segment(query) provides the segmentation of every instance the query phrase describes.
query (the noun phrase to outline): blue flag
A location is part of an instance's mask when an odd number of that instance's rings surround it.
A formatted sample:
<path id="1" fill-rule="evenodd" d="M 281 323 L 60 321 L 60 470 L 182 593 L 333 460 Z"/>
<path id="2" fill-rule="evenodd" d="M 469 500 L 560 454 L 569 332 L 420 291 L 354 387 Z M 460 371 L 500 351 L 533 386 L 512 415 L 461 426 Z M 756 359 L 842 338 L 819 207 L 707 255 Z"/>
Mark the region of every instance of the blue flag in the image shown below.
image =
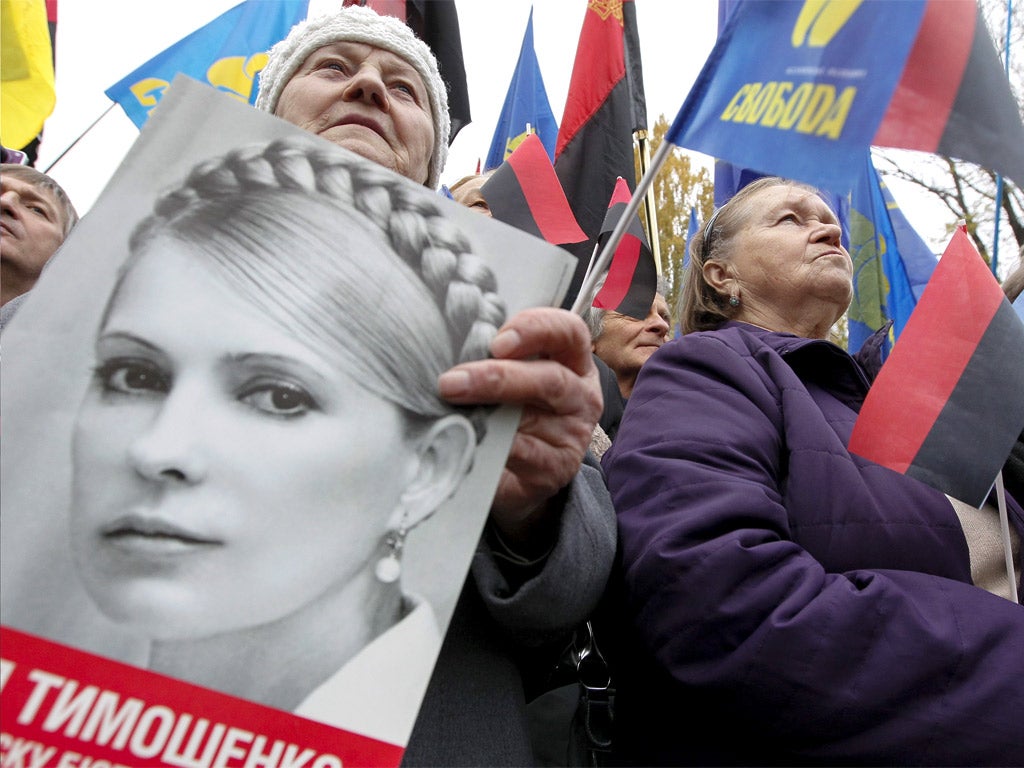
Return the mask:
<path id="1" fill-rule="evenodd" d="M 257 74 L 267 63 L 267 52 L 272 45 L 286 37 L 292 26 L 306 17 L 308 10 L 308 0 L 245 0 L 157 55 L 105 91 L 109 98 L 120 105 L 137 127 L 141 128 L 171 82 L 177 74 L 182 73 L 227 92 L 246 102 L 254 103 L 257 92 L 255 80 Z"/>
<path id="2" fill-rule="evenodd" d="M 485 164 L 485 171 L 499 167 L 511 154 L 526 136 L 528 127 L 538 135 L 549 157 L 553 163 L 558 131 L 558 126 L 549 103 L 535 51 L 531 10 L 519 57 L 505 100 Z"/>
<path id="3" fill-rule="evenodd" d="M 909 225 L 888 189 L 882 184 L 868 152 L 864 169 L 852 191 L 841 221 L 854 267 L 854 297 L 848 312 L 849 352 L 856 352 L 870 335 L 888 321 L 893 321 L 891 343 L 897 339 L 905 326 L 937 264 L 937 259 L 925 243 Z"/>
<path id="4" fill-rule="evenodd" d="M 683 260 L 682 265 L 684 270 L 690 265 L 690 247 L 694 237 L 697 233 L 698 229 L 697 215 L 695 207 L 691 206 Z"/>
<path id="5" fill-rule="evenodd" d="M 1020 318 L 1024 323 L 1024 293 L 1021 293 L 1013 303 L 1013 307 Z"/>
<path id="6" fill-rule="evenodd" d="M 917 34 L 925 8 L 925 0 L 830 3 L 794 2 L 787 0 L 745 0 L 730 15 L 709 58 L 666 136 L 666 141 L 758 171 L 806 181 L 826 189 L 850 189 L 861 169 L 862 158 L 881 124 Z"/>

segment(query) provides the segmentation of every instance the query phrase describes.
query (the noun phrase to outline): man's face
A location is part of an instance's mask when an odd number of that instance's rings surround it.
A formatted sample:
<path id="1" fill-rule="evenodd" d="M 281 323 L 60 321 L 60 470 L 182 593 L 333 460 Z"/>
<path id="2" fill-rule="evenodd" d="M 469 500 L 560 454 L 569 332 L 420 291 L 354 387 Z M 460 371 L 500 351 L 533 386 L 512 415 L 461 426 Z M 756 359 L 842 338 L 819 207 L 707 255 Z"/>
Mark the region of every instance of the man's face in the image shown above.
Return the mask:
<path id="1" fill-rule="evenodd" d="M 53 192 L 4 173 L 0 178 L 0 261 L 3 269 L 4 301 L 29 290 L 38 278 L 43 267 L 64 240 L 63 213 Z"/>

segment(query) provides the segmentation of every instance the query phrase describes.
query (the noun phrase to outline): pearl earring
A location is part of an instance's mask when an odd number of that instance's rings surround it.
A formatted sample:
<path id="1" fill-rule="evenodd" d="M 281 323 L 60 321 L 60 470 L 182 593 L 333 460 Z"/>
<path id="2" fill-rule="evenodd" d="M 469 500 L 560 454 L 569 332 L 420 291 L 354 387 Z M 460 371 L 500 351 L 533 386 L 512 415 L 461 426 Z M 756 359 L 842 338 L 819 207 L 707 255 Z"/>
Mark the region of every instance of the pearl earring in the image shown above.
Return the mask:
<path id="1" fill-rule="evenodd" d="M 382 583 L 388 584 L 396 582 L 401 574 L 401 559 L 404 542 L 407 532 L 403 524 L 397 529 L 388 532 L 384 539 L 384 544 L 387 549 L 387 554 L 376 562 L 375 571 L 375 576 Z"/>

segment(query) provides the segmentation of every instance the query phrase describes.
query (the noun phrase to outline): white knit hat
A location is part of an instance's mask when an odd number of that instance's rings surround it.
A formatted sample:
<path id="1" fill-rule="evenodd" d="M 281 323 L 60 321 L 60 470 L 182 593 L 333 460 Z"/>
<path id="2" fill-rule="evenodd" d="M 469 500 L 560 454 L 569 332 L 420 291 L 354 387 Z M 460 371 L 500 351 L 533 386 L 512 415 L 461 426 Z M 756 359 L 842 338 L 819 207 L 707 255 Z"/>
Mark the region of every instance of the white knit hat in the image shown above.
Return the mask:
<path id="1" fill-rule="evenodd" d="M 255 104 L 258 109 L 271 113 L 275 110 L 281 93 L 287 83 L 312 52 L 324 46 L 337 42 L 359 42 L 392 52 L 412 66 L 421 77 L 429 95 L 435 133 L 433 150 L 428 167 L 428 177 L 424 185 L 436 189 L 447 158 L 450 130 L 447 91 L 439 72 L 437 61 L 429 47 L 417 37 L 406 24 L 393 17 L 379 15 L 370 8 L 353 5 L 300 22 L 293 27 L 286 38 L 271 48 L 267 65 L 259 74 L 259 90 Z"/>

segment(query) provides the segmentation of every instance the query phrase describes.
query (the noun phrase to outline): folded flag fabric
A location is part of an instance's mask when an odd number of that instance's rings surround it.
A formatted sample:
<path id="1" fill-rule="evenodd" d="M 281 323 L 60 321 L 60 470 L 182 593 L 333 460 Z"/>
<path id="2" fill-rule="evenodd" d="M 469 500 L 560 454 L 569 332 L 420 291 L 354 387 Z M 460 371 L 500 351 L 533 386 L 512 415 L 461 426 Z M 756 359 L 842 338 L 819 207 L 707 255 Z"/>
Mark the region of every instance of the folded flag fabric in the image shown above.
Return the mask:
<path id="1" fill-rule="evenodd" d="M 2 41 L 0 48 L 0 124 L 2 128 L 4 146 L 21 150 L 36 138 L 56 104 L 53 57 L 46 8 L 42 0 L 3 0 L 0 10 L 0 34 Z"/>
<path id="2" fill-rule="evenodd" d="M 698 231 L 697 213 L 695 207 L 691 206 L 683 260 L 682 266 L 684 270 L 689 267 L 690 259 L 690 247 L 692 242 Z"/>
<path id="3" fill-rule="evenodd" d="M 493 217 L 556 245 L 583 242 L 588 238 L 577 223 L 543 144 L 537 134 L 529 134 L 480 189 L 486 201 Z"/>
<path id="4" fill-rule="evenodd" d="M 558 130 L 558 125 L 551 108 L 534 48 L 532 7 L 516 67 L 497 124 L 485 165 L 486 171 L 500 166 L 531 131 L 536 133 L 541 139 L 549 158 L 553 162 Z"/>
<path id="5" fill-rule="evenodd" d="M 850 452 L 918 479 L 955 498 L 978 507 L 982 506 L 1024 426 L 1024 328 L 996 280 L 962 227 L 952 237 L 903 332 L 871 388 L 855 424 L 849 443 Z"/>
<path id="6" fill-rule="evenodd" d="M 860 157 L 873 144 L 940 152 L 973 161 L 1024 184 L 1024 127 L 986 28 L 980 20 L 974 0 L 827 1 L 797 3 L 786 0 L 745 0 L 733 10 L 712 52 L 665 138 L 669 143 L 702 152 L 746 168 L 805 181 L 830 190 L 849 190 L 860 171 Z"/>
<path id="7" fill-rule="evenodd" d="M 267 52 L 272 45 L 284 38 L 295 24 L 307 16 L 309 0 L 245 0 L 152 58 L 105 91 L 108 98 L 119 104 L 137 127 L 141 128 L 177 74 L 182 73 L 227 92 L 243 101 L 254 103 L 257 91 L 254 80 L 267 63 Z"/>
<path id="8" fill-rule="evenodd" d="M 593 237 L 599 230 L 609 198 L 614 191 L 617 176 L 629 179 L 631 189 L 635 186 L 633 126 L 638 112 L 633 100 L 643 95 L 643 83 L 634 81 L 639 74 L 639 62 L 626 61 L 626 36 L 635 34 L 635 0 L 608 0 L 608 2 L 589 2 L 585 13 L 557 140 L 554 166 L 583 230 Z"/>
<path id="9" fill-rule="evenodd" d="M 642 320 L 650 313 L 657 286 L 657 270 L 650 247 L 639 218 L 634 217 L 614 252 L 604 284 L 591 303 L 595 307 L 610 310 Z M 624 213 L 632 195 L 625 181 L 620 176 L 617 180 L 599 238 L 599 247 L 602 249 Z"/>
<path id="10" fill-rule="evenodd" d="M 587 3 L 556 145 L 554 167 L 579 224 L 591 240 L 569 249 L 579 259 L 578 268 L 571 281 L 564 306 L 568 308 L 580 292 L 595 240 L 599 232 L 618 177 L 627 178 L 631 189 L 635 187 L 634 143 L 633 130 L 641 111 L 646 111 L 640 61 L 630 53 L 640 48 L 629 39 L 637 36 L 635 0 L 593 0 Z"/>
<path id="11" fill-rule="evenodd" d="M 1024 186 L 1024 131 L 1018 106 L 976 0 L 929 0 L 920 28 L 887 112 L 872 143 L 876 145 L 913 149 L 959 158 L 1005 174 L 1019 184 Z"/>
<path id="12" fill-rule="evenodd" d="M 867 150 L 862 171 L 853 188 L 841 217 L 846 243 L 854 264 L 854 297 L 848 312 L 848 350 L 853 353 L 860 349 L 864 342 L 888 321 L 893 321 L 892 340 L 898 340 L 938 262 L 930 248 L 909 225 L 889 191 L 882 182 Z"/>

